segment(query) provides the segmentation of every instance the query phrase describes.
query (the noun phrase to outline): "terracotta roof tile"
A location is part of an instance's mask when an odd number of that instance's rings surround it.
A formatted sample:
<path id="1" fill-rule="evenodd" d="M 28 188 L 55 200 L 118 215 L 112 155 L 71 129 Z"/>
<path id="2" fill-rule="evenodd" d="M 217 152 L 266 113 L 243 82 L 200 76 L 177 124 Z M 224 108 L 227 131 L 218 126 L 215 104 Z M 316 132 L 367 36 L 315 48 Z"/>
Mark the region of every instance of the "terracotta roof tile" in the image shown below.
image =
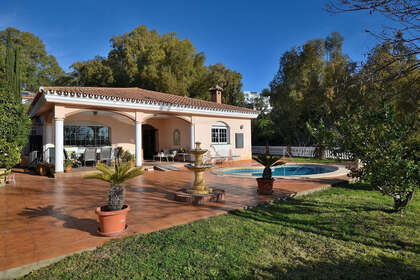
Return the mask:
<path id="1" fill-rule="evenodd" d="M 138 88 L 119 88 L 97 87 L 72 87 L 50 86 L 46 87 L 41 87 L 39 91 L 54 91 L 81 94 L 92 94 L 102 96 L 117 97 L 129 99 L 135 99 L 145 101 L 151 101 L 161 103 L 165 103 L 205 108 L 217 110 L 224 110 L 248 113 L 259 113 L 259 111 L 254 110 L 242 107 L 234 106 L 226 104 L 219 104 L 215 102 L 206 101 L 187 97 L 147 90 Z"/>

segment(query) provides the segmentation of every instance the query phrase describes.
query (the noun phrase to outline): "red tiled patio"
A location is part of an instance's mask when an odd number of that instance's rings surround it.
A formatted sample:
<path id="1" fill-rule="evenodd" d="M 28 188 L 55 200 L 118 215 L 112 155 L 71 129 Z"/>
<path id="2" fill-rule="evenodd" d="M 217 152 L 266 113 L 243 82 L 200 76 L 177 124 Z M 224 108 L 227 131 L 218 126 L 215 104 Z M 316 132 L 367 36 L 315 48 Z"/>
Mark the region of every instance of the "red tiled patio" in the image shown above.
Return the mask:
<path id="1" fill-rule="evenodd" d="M 96 235 L 97 223 L 94 211 L 95 207 L 104 204 L 107 198 L 108 184 L 97 180 L 87 180 L 80 177 L 72 177 L 55 179 L 22 173 L 17 173 L 16 184 L 7 185 L 0 190 L 0 271 L 6 270 L 94 247 L 102 244 L 110 239 Z M 126 189 L 126 199 L 131 208 L 127 220 L 129 227 L 124 236 L 140 233 L 145 233 L 224 213 L 230 210 L 255 205 L 265 200 L 271 200 L 272 196 L 257 196 L 255 179 L 222 177 L 207 172 L 205 176 L 208 187 L 225 189 L 227 200 L 223 203 L 214 203 L 204 206 L 193 206 L 174 201 L 171 196 L 172 192 L 191 185 L 193 174 L 184 168 L 179 171 L 162 172 L 158 171 L 145 172 L 146 174 L 130 181 Z M 300 193 L 321 188 L 340 179 L 276 180 L 274 198 L 288 193 Z M 234 165 L 249 165 L 250 162 L 239 162 Z"/>

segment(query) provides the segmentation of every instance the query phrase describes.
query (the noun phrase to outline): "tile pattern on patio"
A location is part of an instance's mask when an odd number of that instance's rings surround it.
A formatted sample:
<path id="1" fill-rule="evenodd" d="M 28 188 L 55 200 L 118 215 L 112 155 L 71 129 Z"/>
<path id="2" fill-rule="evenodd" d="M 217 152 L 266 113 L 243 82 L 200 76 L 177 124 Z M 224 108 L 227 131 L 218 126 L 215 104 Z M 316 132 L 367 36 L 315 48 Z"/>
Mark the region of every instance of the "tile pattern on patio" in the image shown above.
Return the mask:
<path id="1" fill-rule="evenodd" d="M 100 245 L 111 238 L 97 237 L 96 231 L 98 225 L 94 211 L 95 207 L 106 203 L 108 184 L 97 180 L 88 180 L 78 177 L 72 177 L 55 179 L 21 173 L 16 174 L 16 185 L 7 185 L 0 190 L 0 271 L 36 262 Z M 205 178 L 209 187 L 225 189 L 227 200 L 223 203 L 214 203 L 204 206 L 191 206 L 172 200 L 172 192 L 190 186 L 194 175 L 183 167 L 180 171 L 163 172 L 151 171 L 142 176 L 130 181 L 126 189 L 126 199 L 131 208 L 127 220 L 129 227 L 124 236 L 140 233 L 145 233 L 224 213 L 230 210 L 255 205 L 263 201 L 272 199 L 271 196 L 257 196 L 255 179 L 218 177 L 207 171 Z M 334 179 L 292 180 L 277 180 L 275 184 L 275 197 L 289 193 L 305 192 L 336 182 L 339 178 Z M 239 162 L 234 165 L 248 165 L 252 162 Z"/>

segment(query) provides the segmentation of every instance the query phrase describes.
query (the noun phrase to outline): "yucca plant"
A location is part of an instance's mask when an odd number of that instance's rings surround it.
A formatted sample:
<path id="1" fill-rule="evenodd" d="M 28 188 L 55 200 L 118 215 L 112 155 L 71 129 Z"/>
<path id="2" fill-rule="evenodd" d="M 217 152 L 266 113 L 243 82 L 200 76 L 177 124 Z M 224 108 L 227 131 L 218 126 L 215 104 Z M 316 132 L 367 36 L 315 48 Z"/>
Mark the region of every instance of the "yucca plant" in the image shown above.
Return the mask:
<path id="1" fill-rule="evenodd" d="M 282 157 L 274 155 L 273 155 L 267 154 L 258 154 L 253 156 L 253 159 L 264 166 L 265 167 L 263 173 L 262 178 L 266 180 L 272 180 L 272 172 L 271 167 L 277 166 L 285 164 L 285 162 L 278 160 Z"/>
<path id="2" fill-rule="evenodd" d="M 111 186 L 109 192 L 108 204 L 107 206 L 109 211 L 114 211 L 123 209 L 123 204 L 125 200 L 125 191 L 123 183 L 130 179 L 134 178 L 143 174 L 144 170 L 140 167 L 134 168 L 132 170 L 130 162 L 120 165 L 115 163 L 114 170 L 108 166 L 104 164 L 99 164 L 95 167 L 101 172 L 86 175 L 85 178 L 90 179 L 99 179 L 103 181 L 111 183 Z"/>

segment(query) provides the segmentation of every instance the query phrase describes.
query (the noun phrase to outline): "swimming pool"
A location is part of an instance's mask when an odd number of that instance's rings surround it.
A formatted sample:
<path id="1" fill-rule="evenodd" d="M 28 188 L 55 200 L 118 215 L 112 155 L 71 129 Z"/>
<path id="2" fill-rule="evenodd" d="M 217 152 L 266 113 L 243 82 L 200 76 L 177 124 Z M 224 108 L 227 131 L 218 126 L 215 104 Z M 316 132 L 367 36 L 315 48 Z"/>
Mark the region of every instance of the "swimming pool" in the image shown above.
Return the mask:
<path id="1" fill-rule="evenodd" d="M 319 175 L 332 175 L 337 176 L 342 175 L 343 171 L 339 166 L 328 165 L 314 164 L 287 164 L 281 166 L 272 168 L 272 173 L 273 177 L 311 177 Z M 218 175 L 227 176 L 250 177 L 261 177 L 263 172 L 263 167 L 242 167 L 240 168 L 226 168 L 222 170 L 217 171 Z"/>

